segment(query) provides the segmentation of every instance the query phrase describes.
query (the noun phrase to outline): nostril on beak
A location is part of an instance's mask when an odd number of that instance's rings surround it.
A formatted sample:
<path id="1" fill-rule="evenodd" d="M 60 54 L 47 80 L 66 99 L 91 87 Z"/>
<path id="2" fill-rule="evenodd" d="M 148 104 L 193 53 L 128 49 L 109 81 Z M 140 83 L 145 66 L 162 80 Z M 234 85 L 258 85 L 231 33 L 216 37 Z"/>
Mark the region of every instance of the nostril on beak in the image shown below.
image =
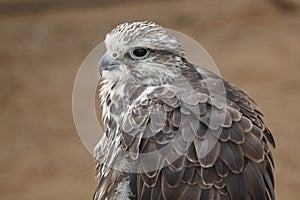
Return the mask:
<path id="1" fill-rule="evenodd" d="M 102 76 L 102 72 L 105 70 L 112 70 L 118 68 L 120 66 L 120 62 L 118 61 L 109 54 L 111 53 L 105 52 L 105 54 L 101 57 L 99 66 L 99 70 L 100 76 Z"/>

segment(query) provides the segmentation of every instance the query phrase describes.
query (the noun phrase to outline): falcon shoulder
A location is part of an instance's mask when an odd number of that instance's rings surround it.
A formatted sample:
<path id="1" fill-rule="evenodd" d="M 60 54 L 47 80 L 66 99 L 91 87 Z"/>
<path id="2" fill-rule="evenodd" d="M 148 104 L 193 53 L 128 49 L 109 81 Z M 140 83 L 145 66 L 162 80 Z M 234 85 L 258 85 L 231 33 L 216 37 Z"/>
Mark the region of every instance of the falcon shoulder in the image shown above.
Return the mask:
<path id="1" fill-rule="evenodd" d="M 269 145 L 275 147 L 274 139 L 262 119 L 262 115 L 254 101 L 243 92 L 222 79 L 213 73 L 202 68 L 190 65 L 182 72 L 181 76 L 170 84 L 154 87 L 132 104 L 124 119 L 122 130 L 122 149 L 129 152 L 130 158 L 137 162 L 136 166 L 138 173 L 130 174 L 130 186 L 135 199 L 230 199 L 234 200 L 249 199 L 274 199 L 274 180 L 272 171 L 274 166 L 272 155 L 269 149 Z M 147 153 L 152 153 L 151 160 L 142 163 L 141 158 Z M 188 88 L 183 85 L 188 84 Z M 144 91 L 148 89 L 143 87 Z"/>

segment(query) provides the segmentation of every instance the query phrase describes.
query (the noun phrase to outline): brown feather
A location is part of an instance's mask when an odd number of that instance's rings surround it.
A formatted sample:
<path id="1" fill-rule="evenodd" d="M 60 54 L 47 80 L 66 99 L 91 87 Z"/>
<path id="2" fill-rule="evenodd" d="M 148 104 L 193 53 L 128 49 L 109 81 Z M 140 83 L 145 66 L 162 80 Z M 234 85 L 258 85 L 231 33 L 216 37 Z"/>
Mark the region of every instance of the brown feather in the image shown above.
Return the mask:
<path id="1" fill-rule="evenodd" d="M 218 157 L 220 153 L 220 145 L 218 141 L 212 136 L 211 135 L 207 135 L 207 137 L 203 140 L 195 139 L 194 142 L 195 149 L 201 166 L 204 167 L 209 167 L 213 166 Z"/>
<path id="2" fill-rule="evenodd" d="M 218 158 L 215 164 L 216 172 L 218 175 L 218 176 L 222 177 L 226 177 L 229 173 L 229 169 L 228 168 L 223 161 L 219 158 Z"/>
<path id="3" fill-rule="evenodd" d="M 262 142 L 254 135 L 250 133 L 246 133 L 245 136 L 245 141 L 241 146 L 243 150 L 245 157 L 246 157 L 255 162 L 259 162 L 263 160 L 264 158 L 264 150 Z"/>
<path id="4" fill-rule="evenodd" d="M 230 173 L 225 179 L 226 187 L 229 194 L 231 200 L 240 200 L 245 199 L 247 192 L 247 188 L 246 181 L 245 177 L 243 173 L 238 174 Z"/>
<path id="5" fill-rule="evenodd" d="M 240 123 L 236 122 L 234 122 L 228 131 L 229 132 L 230 140 L 235 143 L 238 144 L 240 144 L 244 142 L 245 141 L 244 132 L 243 128 Z"/>
<path id="6" fill-rule="evenodd" d="M 225 143 L 221 143 L 221 149 L 220 158 L 232 172 L 237 173 L 241 172 L 244 166 L 244 156 L 241 148 L 240 145 L 235 144 L 229 141 Z"/>
<path id="7" fill-rule="evenodd" d="M 257 167 L 256 163 L 250 162 L 249 162 L 245 169 L 245 173 L 244 173 L 248 183 L 248 191 L 250 195 L 251 195 L 253 199 L 267 200 L 267 196 L 265 190 L 265 184 L 263 179 L 262 174 L 258 167 Z"/>

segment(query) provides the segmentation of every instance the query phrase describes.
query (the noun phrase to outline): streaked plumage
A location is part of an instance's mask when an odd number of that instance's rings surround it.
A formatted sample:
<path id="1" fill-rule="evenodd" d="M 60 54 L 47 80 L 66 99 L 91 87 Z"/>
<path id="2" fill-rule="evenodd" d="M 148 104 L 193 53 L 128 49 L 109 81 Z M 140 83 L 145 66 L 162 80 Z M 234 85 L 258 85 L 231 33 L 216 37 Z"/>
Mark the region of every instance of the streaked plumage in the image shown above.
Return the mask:
<path id="1" fill-rule="evenodd" d="M 94 196 L 94 200 L 111 199 L 141 199 L 145 200 L 170 199 L 199 199 L 203 200 L 214 199 L 230 199 L 234 200 L 251 199 L 275 199 L 274 195 L 273 160 L 269 145 L 276 147 L 272 136 L 262 119 L 262 115 L 254 101 L 243 92 L 213 73 L 205 69 L 189 63 L 184 57 L 184 51 L 175 38 L 169 35 L 166 30 L 151 22 L 122 23 L 106 36 L 106 42 L 107 51 L 100 62 L 100 73 L 105 78 L 100 93 L 105 134 L 101 139 L 95 149 L 95 158 L 97 162 L 96 172 L 99 179 L 99 183 Z M 135 48 L 143 48 L 147 50 L 146 56 L 140 58 L 132 54 Z M 153 154 L 144 161 L 144 155 L 149 152 Z"/>

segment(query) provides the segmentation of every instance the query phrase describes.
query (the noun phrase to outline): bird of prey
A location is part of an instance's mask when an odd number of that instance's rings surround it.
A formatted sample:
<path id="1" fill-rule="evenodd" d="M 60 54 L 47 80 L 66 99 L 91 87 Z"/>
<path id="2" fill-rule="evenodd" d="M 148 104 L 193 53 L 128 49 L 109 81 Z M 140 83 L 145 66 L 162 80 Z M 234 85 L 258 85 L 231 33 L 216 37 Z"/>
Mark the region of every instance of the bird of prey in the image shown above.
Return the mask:
<path id="1" fill-rule="evenodd" d="M 102 106 L 102 118 L 104 126 L 104 134 L 95 148 L 94 156 L 97 163 L 96 174 L 99 181 L 94 196 L 94 200 L 125 200 L 129 199 L 146 200 L 224 200 L 275 200 L 273 170 L 274 164 L 270 146 L 275 147 L 275 143 L 270 131 L 264 124 L 262 114 L 253 100 L 242 91 L 212 72 L 202 67 L 189 63 L 185 56 L 185 52 L 182 46 L 175 37 L 170 35 L 167 30 L 152 22 L 140 22 L 126 23 L 119 25 L 106 35 L 105 41 L 106 51 L 101 58 L 99 67 L 100 75 L 104 78 L 99 95 Z"/>

